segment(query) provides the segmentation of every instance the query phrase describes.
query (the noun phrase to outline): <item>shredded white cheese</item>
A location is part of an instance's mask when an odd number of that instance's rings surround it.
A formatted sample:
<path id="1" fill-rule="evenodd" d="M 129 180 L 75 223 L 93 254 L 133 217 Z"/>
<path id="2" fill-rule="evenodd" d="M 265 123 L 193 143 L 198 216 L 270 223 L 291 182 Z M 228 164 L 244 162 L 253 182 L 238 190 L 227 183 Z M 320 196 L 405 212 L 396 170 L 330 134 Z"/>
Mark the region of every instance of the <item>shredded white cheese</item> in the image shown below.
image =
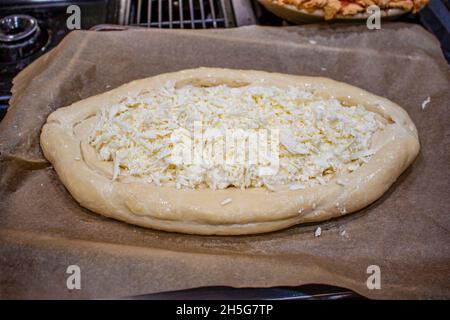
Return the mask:
<path id="1" fill-rule="evenodd" d="M 223 206 L 224 206 L 232 202 L 232 199 L 230 198 L 228 198 L 226 199 L 221 202 L 222 207 Z"/>
<path id="2" fill-rule="evenodd" d="M 339 226 L 338 231 L 340 236 L 344 237 L 345 238 L 349 238 L 348 234 L 343 226 Z"/>
<path id="3" fill-rule="evenodd" d="M 315 234 L 314 232 L 315 237 L 317 237 L 321 236 L 322 229 L 320 228 L 322 227 L 318 227 L 315 231 Z"/>
<path id="4" fill-rule="evenodd" d="M 112 161 L 114 170 L 113 179 L 123 176 L 143 177 L 148 183 L 159 185 L 171 182 L 179 188 L 203 188 L 222 189 L 233 186 L 238 188 L 265 187 L 272 192 L 277 185 L 294 185 L 309 186 L 328 183 L 338 172 L 354 171 L 370 158 L 374 151 L 370 149 L 371 136 L 384 125 L 377 115 L 358 105 L 348 106 L 336 99 L 324 97 L 316 92 L 295 87 L 284 88 L 256 86 L 232 87 L 222 85 L 211 87 L 199 87 L 188 85 L 177 89 L 173 83 L 168 82 L 164 87 L 128 97 L 118 104 L 101 109 L 97 115 L 98 121 L 89 138 L 89 142 L 102 161 Z M 194 121 L 202 124 L 202 135 L 209 129 L 218 129 L 205 138 L 204 149 L 208 150 L 230 128 L 248 130 L 279 129 L 279 168 L 275 174 L 262 176 L 259 171 L 260 165 L 247 162 L 214 164 L 213 162 L 182 164 L 173 161 L 172 153 L 176 143 L 182 143 L 170 135 L 179 128 L 186 129 L 187 135 L 194 136 Z"/>

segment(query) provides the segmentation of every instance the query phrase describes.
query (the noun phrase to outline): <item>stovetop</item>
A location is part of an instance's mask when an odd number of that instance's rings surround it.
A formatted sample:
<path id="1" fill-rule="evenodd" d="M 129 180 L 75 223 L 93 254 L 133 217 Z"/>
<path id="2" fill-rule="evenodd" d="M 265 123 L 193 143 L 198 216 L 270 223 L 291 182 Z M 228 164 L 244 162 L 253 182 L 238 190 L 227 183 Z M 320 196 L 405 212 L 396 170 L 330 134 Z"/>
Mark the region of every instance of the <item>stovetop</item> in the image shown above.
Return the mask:
<path id="1" fill-rule="evenodd" d="M 17 49 L 17 43 L 0 44 L 1 55 L 0 70 L 0 120 L 8 107 L 8 101 L 11 95 L 12 80 L 18 73 L 33 61 L 59 42 L 65 34 L 60 27 L 51 23 L 58 20 L 47 20 L 37 19 L 42 34 L 38 35 L 38 40 L 35 46 L 26 52 L 21 49 Z M 12 59 L 18 55 L 25 55 L 18 59 L 14 60 Z"/>
<path id="2" fill-rule="evenodd" d="M 83 23 L 82 28 L 87 29 L 97 24 L 107 22 L 106 15 L 106 8 L 104 0 L 95 0 L 90 2 L 82 1 L 48 1 L 44 0 L 34 1 L 27 0 L 15 1 L 3 0 L 0 4 L 0 38 L 2 34 L 16 34 L 22 32 L 24 27 L 27 27 L 27 19 L 35 19 L 38 26 L 38 31 L 25 38 L 7 42 L 0 41 L 0 120 L 3 118 L 9 105 L 8 102 L 11 96 L 12 80 L 17 74 L 33 61 L 57 45 L 70 30 L 66 27 L 66 20 L 68 16 L 66 11 L 68 6 L 72 4 L 77 4 L 81 6 L 83 10 Z M 7 17 L 13 16 L 28 16 L 20 20 Z"/>

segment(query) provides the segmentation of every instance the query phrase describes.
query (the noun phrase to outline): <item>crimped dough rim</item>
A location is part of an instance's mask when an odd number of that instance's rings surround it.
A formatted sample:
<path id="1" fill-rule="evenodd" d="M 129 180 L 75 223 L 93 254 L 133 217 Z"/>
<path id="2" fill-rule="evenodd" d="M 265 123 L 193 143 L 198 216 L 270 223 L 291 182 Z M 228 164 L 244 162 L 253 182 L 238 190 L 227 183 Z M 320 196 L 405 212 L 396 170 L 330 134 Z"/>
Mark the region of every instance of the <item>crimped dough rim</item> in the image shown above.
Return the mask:
<path id="1" fill-rule="evenodd" d="M 160 75 L 131 82 L 105 93 L 82 100 L 53 112 L 42 129 L 41 144 L 45 157 L 52 163 L 60 179 L 75 199 L 83 206 L 97 213 L 137 225 L 169 231 L 197 234 L 217 234 L 226 235 L 249 234 L 273 231 L 301 223 L 322 221 L 343 215 L 341 208 L 345 208 L 345 214 L 357 211 L 379 198 L 411 163 L 418 154 L 419 142 L 416 128 L 406 112 L 393 102 L 350 85 L 325 78 L 298 76 L 260 71 L 211 68 L 198 68 Z M 145 90 L 162 86 L 170 80 L 181 84 L 203 82 L 214 85 L 223 83 L 232 84 L 243 84 L 248 83 L 275 86 L 293 85 L 317 90 L 340 99 L 360 104 L 369 110 L 379 113 L 391 122 L 388 126 L 383 144 L 368 162 L 354 172 L 345 175 L 346 185 L 340 185 L 334 179 L 326 185 L 297 190 L 284 189 L 273 193 L 263 188 L 213 190 L 209 189 L 193 190 L 177 189 L 173 187 L 163 187 L 137 182 L 113 181 L 103 173 L 92 169 L 83 159 L 80 140 L 73 127 L 94 116 L 98 109 L 118 102 L 128 95 L 133 95 Z M 232 202 L 224 206 L 220 203 L 227 198 L 232 198 Z"/>

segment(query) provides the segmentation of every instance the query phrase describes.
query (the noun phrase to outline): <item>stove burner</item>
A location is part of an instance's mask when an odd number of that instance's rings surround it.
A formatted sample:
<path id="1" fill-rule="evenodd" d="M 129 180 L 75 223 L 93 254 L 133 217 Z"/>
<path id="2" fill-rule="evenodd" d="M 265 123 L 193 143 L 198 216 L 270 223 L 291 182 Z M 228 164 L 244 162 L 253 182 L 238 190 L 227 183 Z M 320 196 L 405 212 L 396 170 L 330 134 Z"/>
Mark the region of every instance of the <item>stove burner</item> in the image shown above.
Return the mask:
<path id="1" fill-rule="evenodd" d="M 10 15 L 0 19 L 0 42 L 11 42 L 20 40 L 26 38 L 30 36 L 38 30 L 38 24 L 36 19 L 30 16 L 26 15 Z"/>
<path id="2" fill-rule="evenodd" d="M 36 52 L 45 46 L 48 40 L 48 35 L 46 31 L 41 30 L 36 19 L 27 15 L 10 15 L 0 19 L 0 62 L 5 63 L 17 62 L 21 59 L 26 57 Z"/>

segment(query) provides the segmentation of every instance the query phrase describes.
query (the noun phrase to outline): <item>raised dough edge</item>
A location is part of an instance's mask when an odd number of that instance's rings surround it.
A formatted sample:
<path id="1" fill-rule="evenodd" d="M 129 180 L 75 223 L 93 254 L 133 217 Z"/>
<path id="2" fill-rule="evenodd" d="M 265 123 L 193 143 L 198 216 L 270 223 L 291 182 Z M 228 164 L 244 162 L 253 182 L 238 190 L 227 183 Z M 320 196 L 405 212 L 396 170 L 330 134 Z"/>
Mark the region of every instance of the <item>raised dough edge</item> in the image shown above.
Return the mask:
<path id="1" fill-rule="evenodd" d="M 197 234 L 218 234 L 225 235 L 250 234 L 274 231 L 300 223 L 322 221 L 356 211 L 368 205 L 379 198 L 411 163 L 417 155 L 420 147 L 416 129 L 406 111 L 391 101 L 350 85 L 325 78 L 298 76 L 260 71 L 211 68 L 199 68 L 169 73 L 134 81 L 107 92 L 80 101 L 55 111 L 49 116 L 41 134 L 41 146 L 45 156 L 53 165 L 59 177 L 74 198 L 83 206 L 100 214 L 137 225 L 169 231 Z M 330 95 L 356 102 L 393 120 L 391 141 L 386 141 L 385 145 L 364 165 L 348 177 L 348 184 L 344 186 L 331 182 L 324 186 L 295 191 L 271 192 L 264 189 L 252 189 L 240 190 L 233 188 L 218 191 L 210 190 L 186 190 L 133 183 L 126 184 L 112 181 L 88 168 L 80 159 L 80 142 L 73 133 L 73 125 L 95 114 L 98 109 L 118 101 L 124 97 L 165 84 L 169 80 L 178 81 L 187 79 L 218 79 L 222 81 L 238 81 L 274 85 L 294 85 L 314 88 Z M 231 197 L 233 201 L 224 207 L 220 205 L 223 199 Z M 344 214 L 339 207 L 347 209 Z M 301 207 L 303 213 L 297 213 Z"/>

